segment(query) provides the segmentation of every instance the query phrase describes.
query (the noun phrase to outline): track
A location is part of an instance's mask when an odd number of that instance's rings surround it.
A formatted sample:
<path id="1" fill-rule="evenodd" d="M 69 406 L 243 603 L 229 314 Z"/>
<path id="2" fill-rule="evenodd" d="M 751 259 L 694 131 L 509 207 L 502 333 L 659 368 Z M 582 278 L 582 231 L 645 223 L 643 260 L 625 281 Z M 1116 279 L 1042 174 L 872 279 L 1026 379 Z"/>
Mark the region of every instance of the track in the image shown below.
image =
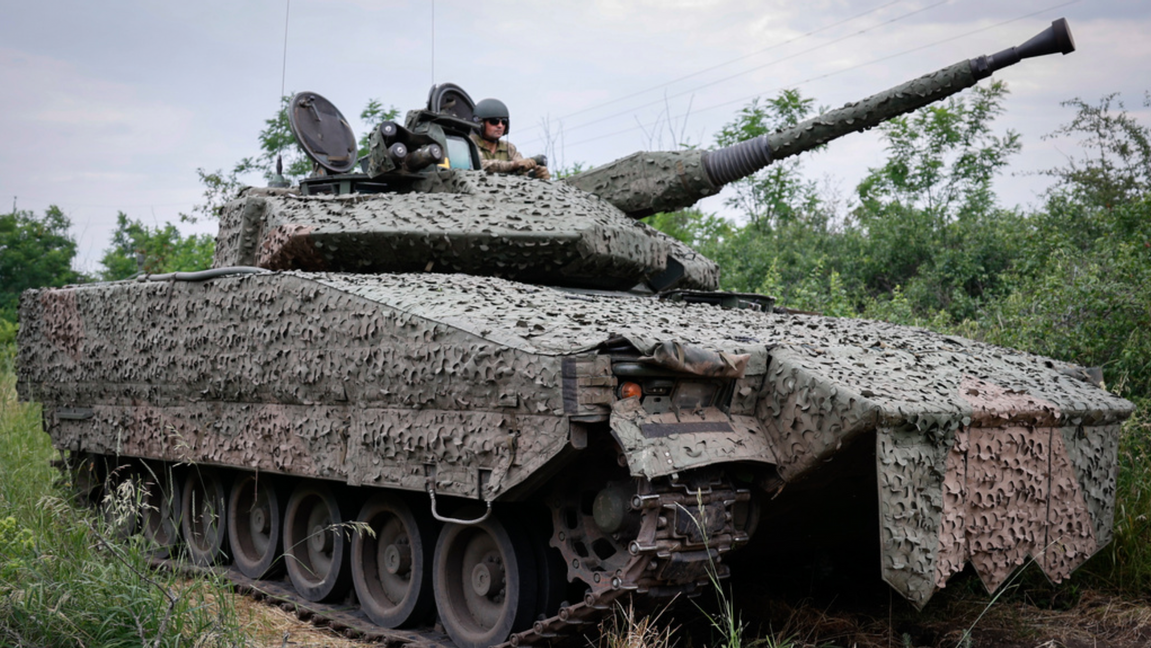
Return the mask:
<path id="1" fill-rule="evenodd" d="M 585 547 L 607 543 L 612 536 L 596 531 L 593 523 L 578 516 L 565 520 L 565 506 L 553 506 L 555 529 L 549 543 L 558 549 L 568 569 L 567 577 L 591 584 L 580 602 L 560 604 L 557 614 L 535 620 L 529 629 L 514 634 L 493 648 L 515 648 L 546 643 L 552 645 L 581 637 L 598 626 L 618 600 L 638 594 L 650 599 L 693 594 L 712 579 L 726 577 L 726 567 L 718 562 L 722 554 L 747 540 L 747 533 L 735 521 L 734 506 L 749 499 L 747 491 L 732 489 L 718 479 L 708 479 L 691 484 L 661 482 L 658 486 L 644 480 L 628 499 L 637 524 L 636 533 L 616 534 L 615 540 L 631 538 L 602 560 Z M 254 580 L 234 566 L 197 566 L 190 563 L 158 558 L 153 561 L 157 567 L 200 575 L 211 573 L 231 581 L 238 592 L 294 613 L 299 619 L 334 630 L 350 638 L 391 646 L 458 647 L 437 625 L 414 629 L 388 629 L 375 624 L 363 611 L 354 591 L 338 603 L 309 602 L 299 595 L 289 578 Z"/>
<path id="2" fill-rule="evenodd" d="M 316 603 L 300 599 L 287 577 L 274 580 L 254 580 L 247 577 L 234 567 L 201 567 L 167 559 L 155 559 L 151 562 L 157 568 L 175 571 L 194 576 L 213 575 L 231 580 L 236 591 L 253 599 L 292 613 L 301 620 L 319 627 L 327 627 L 349 638 L 370 642 L 389 647 L 408 646 L 412 648 L 456 648 L 447 635 L 432 628 L 408 630 L 383 628 L 375 624 L 360 611 L 358 604 L 351 602 L 333 604 L 329 603 Z"/>

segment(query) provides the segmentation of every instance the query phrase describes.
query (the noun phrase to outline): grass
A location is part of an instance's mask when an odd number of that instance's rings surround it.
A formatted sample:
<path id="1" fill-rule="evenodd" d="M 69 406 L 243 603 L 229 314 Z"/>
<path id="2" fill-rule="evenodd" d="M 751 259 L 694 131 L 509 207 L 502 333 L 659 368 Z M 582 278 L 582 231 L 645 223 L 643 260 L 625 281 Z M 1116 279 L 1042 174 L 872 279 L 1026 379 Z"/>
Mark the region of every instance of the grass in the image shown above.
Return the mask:
<path id="1" fill-rule="evenodd" d="M 667 611 L 667 607 L 655 614 L 644 614 L 637 611 L 630 601 L 626 605 L 618 602 L 613 613 L 600 623 L 598 637 L 598 648 L 671 648 L 676 645 L 675 636 L 676 628 L 661 622 L 663 616 Z"/>
<path id="2" fill-rule="evenodd" d="M 1081 579 L 1093 586 L 1121 595 L 1146 599 L 1151 596 L 1151 396 L 1136 402 L 1136 413 L 1124 424 L 1120 445 L 1114 525 L 1114 537 L 1111 544 L 1093 558 L 1083 569 Z"/>
<path id="3" fill-rule="evenodd" d="M 235 646 L 248 644 L 226 583 L 210 580 L 187 581 L 174 574 L 153 571 L 148 565 L 148 553 L 138 537 L 119 538 L 116 521 L 75 505 L 58 472 L 48 463 L 56 455 L 41 427 L 39 405 L 17 402 L 11 365 L 0 368 L 0 645 L 31 646 L 139 646 L 162 647 Z"/>

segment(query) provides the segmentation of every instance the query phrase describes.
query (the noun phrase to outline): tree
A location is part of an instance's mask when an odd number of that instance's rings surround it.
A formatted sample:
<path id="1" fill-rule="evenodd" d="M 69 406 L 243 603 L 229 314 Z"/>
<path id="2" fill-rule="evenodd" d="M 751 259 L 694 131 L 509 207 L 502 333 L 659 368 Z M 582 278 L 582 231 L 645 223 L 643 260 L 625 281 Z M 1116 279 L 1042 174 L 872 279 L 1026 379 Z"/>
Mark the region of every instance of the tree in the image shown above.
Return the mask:
<path id="1" fill-rule="evenodd" d="M 1066 164 L 1042 172 L 1057 181 L 1046 195 L 1045 209 L 1034 218 L 1032 245 L 1042 247 L 1065 245 L 1086 253 L 1109 242 L 1126 241 L 1142 243 L 1147 231 L 1147 214 L 1141 206 L 1151 189 L 1151 129 L 1140 123 L 1124 109 L 1123 103 L 1116 94 L 1108 94 L 1093 105 L 1077 98 L 1061 103 L 1076 110 L 1073 119 L 1046 137 L 1077 137 L 1083 155 L 1067 158 Z M 1151 106 L 1151 96 L 1143 104 Z"/>
<path id="2" fill-rule="evenodd" d="M 265 121 L 265 127 L 258 135 L 260 153 L 253 157 L 245 157 L 235 164 L 230 171 L 197 169 L 200 181 L 204 188 L 203 196 L 204 202 L 195 206 L 190 214 L 181 214 L 181 221 L 196 222 L 201 218 L 218 219 L 220 209 L 245 185 L 241 177 L 253 173 L 259 173 L 265 181 L 271 182 L 276 176 L 277 159 L 283 159 L 283 175 L 290 182 L 297 182 L 312 172 L 313 164 L 295 138 L 291 131 L 288 115 L 290 96 L 283 96 L 281 100 L 279 109 L 275 115 Z M 374 125 L 385 120 L 395 120 L 400 112 L 395 107 L 385 108 L 377 99 L 371 99 L 360 113 L 360 120 Z M 369 129 L 358 138 L 358 155 L 362 157 L 368 153 Z"/>
<path id="3" fill-rule="evenodd" d="M 182 236 L 173 224 L 169 223 L 151 228 L 136 220 L 131 220 L 121 211 L 117 217 L 117 228 L 112 239 L 112 247 L 106 250 L 101 260 L 104 269 L 99 276 L 106 281 L 127 279 L 138 273 L 137 253 L 143 254 L 143 272 L 151 274 L 202 270 L 211 267 L 215 244 L 214 238 L 206 234 Z"/>
<path id="4" fill-rule="evenodd" d="M 1019 135 L 1011 130 L 997 136 L 992 129 L 994 118 L 1002 113 L 1007 89 L 1003 83 L 996 82 L 880 125 L 889 155 L 883 167 L 873 168 L 857 188 L 860 205 L 854 214 L 858 224 L 848 236 L 851 249 L 847 254 L 859 265 L 843 272 L 855 277 L 871 297 L 891 293 L 900 286 L 917 311 L 947 310 L 957 319 L 973 316 L 981 298 L 1005 290 L 1000 277 L 1011 265 L 1018 252 L 1025 227 L 1020 213 L 998 209 L 992 182 L 1020 149 Z"/>
<path id="5" fill-rule="evenodd" d="M 925 212 L 942 223 L 968 214 L 985 214 L 994 204 L 992 181 L 1021 147 L 1018 133 L 1009 130 L 1002 136 L 994 135 L 991 127 L 995 117 L 1003 113 L 1003 101 L 1008 93 L 1006 85 L 999 80 L 987 85 L 976 85 L 967 96 L 951 97 L 947 102 L 926 107 L 906 116 L 895 118 L 879 126 L 890 154 L 883 168 L 873 169 L 858 187 L 859 198 L 866 212 L 881 213 L 884 205 L 895 203 Z"/>
<path id="6" fill-rule="evenodd" d="M 56 206 L 50 206 L 39 219 L 30 211 L 15 211 L 0 216 L 0 318 L 14 322 L 20 293 L 29 288 L 60 286 L 80 281 L 82 277 L 70 267 L 76 252 L 76 243 L 68 233 L 71 223 L 67 216 Z"/>
<path id="7" fill-rule="evenodd" d="M 726 203 L 741 210 L 746 216 L 746 224 L 742 226 L 720 217 L 691 209 L 649 217 L 647 222 L 686 243 L 716 261 L 722 269 L 721 285 L 724 289 L 749 292 L 765 289 L 780 295 L 815 273 L 834 270 L 821 265 L 820 254 L 812 253 L 824 248 L 832 220 L 831 205 L 823 200 L 814 183 L 802 176 L 802 159 L 793 158 L 777 162 L 749 177 L 735 182 L 736 196 Z M 796 90 L 785 90 L 773 98 L 757 98 L 742 108 L 731 122 L 725 125 L 716 137 L 716 146 L 728 146 L 764 135 L 780 128 L 798 123 L 813 111 L 814 100 L 803 96 Z"/>
<path id="8" fill-rule="evenodd" d="M 1042 209 L 1030 216 L 1020 259 L 1007 281 L 1014 287 L 1012 293 L 986 306 L 990 316 L 969 324 L 977 335 L 993 341 L 1088 365 L 1103 366 L 1110 381 L 1131 398 L 1145 397 L 1151 390 L 1151 293 L 1147 289 L 1151 276 L 1151 128 L 1127 113 L 1116 95 L 1106 95 L 1095 106 L 1075 98 L 1062 104 L 1077 109 L 1072 120 L 1053 135 L 1079 135 L 1083 155 L 1044 172 L 1057 180 Z"/>
<path id="9" fill-rule="evenodd" d="M 803 159 L 794 157 L 776 162 L 749 177 L 735 182 L 736 196 L 726 203 L 744 212 L 752 224 L 759 228 L 770 229 L 795 221 L 801 214 L 814 212 L 819 200 L 815 183 L 804 179 L 801 172 Z M 733 121 L 723 126 L 716 137 L 716 145 L 722 147 L 752 139 L 798 123 L 814 112 L 814 99 L 804 98 L 797 89 L 785 89 L 771 99 L 756 98 L 741 109 Z"/>
<path id="10" fill-rule="evenodd" d="M 735 225 L 723 218 L 712 214 L 707 214 L 697 209 L 689 208 L 673 212 L 658 213 L 645 218 L 644 222 L 708 256 L 712 255 L 730 239 L 737 229 Z"/>
<path id="11" fill-rule="evenodd" d="M 1068 193 L 1087 206 L 1107 208 L 1137 200 L 1151 189 L 1151 131 L 1128 114 L 1121 99 L 1115 93 L 1103 96 L 1097 105 L 1091 105 L 1078 98 L 1062 102 L 1062 106 L 1075 108 L 1077 112 L 1071 122 L 1062 126 L 1047 137 L 1071 136 L 1080 137 L 1079 145 L 1088 153 L 1084 158 L 1069 158 L 1066 166 L 1051 168 L 1044 173 L 1057 179 L 1056 193 Z M 1151 94 L 1144 98 L 1144 107 L 1151 107 Z"/>

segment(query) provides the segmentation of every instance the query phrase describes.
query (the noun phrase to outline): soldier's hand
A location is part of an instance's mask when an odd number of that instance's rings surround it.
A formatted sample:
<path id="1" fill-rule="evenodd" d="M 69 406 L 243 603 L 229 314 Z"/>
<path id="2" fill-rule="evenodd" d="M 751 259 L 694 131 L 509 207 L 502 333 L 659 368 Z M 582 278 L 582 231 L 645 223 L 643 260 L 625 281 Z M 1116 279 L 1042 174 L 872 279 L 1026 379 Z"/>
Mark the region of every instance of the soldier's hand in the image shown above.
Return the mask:
<path id="1" fill-rule="evenodd" d="M 515 169 L 520 172 L 526 172 L 537 167 L 537 163 L 532 158 L 522 158 L 514 162 Z"/>
<path id="2" fill-rule="evenodd" d="M 546 166 L 536 166 L 533 172 L 534 177 L 538 179 L 545 180 L 550 180 L 550 173 Z"/>

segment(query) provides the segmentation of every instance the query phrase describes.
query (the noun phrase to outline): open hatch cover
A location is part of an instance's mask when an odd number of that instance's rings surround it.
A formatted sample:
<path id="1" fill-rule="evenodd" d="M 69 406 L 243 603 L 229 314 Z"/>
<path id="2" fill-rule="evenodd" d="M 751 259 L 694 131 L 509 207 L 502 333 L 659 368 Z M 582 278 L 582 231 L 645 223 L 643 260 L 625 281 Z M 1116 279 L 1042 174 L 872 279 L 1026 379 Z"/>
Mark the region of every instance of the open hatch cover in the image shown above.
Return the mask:
<path id="1" fill-rule="evenodd" d="M 313 92 L 300 92 L 293 96 L 288 106 L 288 118 L 292 132 L 309 157 L 323 168 L 337 174 L 349 172 L 357 163 L 357 142 L 352 129 L 344 117 L 330 101 Z"/>

